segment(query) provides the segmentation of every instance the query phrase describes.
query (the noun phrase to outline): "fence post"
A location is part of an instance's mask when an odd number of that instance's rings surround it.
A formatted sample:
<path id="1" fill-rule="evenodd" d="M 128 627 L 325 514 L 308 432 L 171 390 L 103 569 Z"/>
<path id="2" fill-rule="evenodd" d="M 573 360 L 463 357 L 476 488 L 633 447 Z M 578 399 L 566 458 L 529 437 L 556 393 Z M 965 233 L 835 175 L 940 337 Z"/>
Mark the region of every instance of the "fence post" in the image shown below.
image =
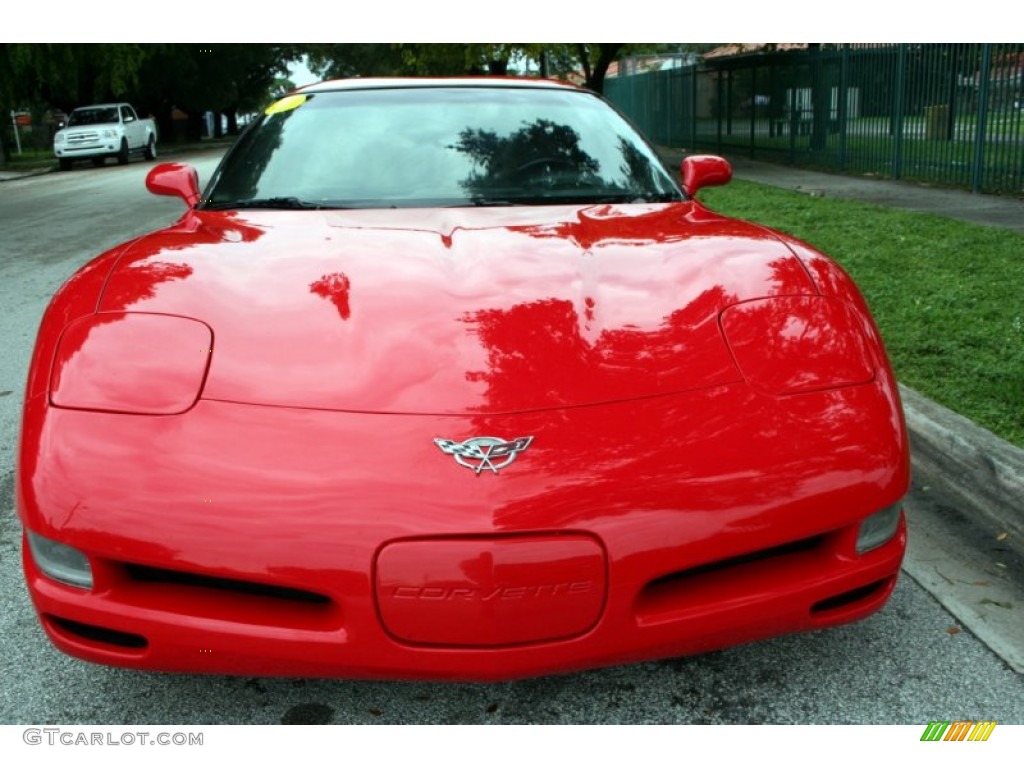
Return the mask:
<path id="1" fill-rule="evenodd" d="M 978 85 L 979 88 L 972 174 L 972 193 L 981 193 L 984 177 L 984 169 L 985 141 L 987 130 L 988 97 L 991 62 L 991 44 L 982 44 L 982 59 L 979 74 L 980 81 Z"/>
<path id="2" fill-rule="evenodd" d="M 797 91 L 796 86 L 798 78 L 799 69 L 799 65 L 790 65 L 790 87 L 787 91 L 787 120 L 789 136 L 789 164 L 796 165 L 796 137 L 799 129 L 797 115 Z"/>
<path id="3" fill-rule="evenodd" d="M 672 146 L 673 128 L 673 117 L 674 113 L 673 104 L 674 89 L 673 76 L 675 70 L 669 70 L 661 73 L 663 82 L 667 92 L 666 102 L 667 102 L 666 118 L 665 122 L 666 138 L 665 145 Z"/>
<path id="4" fill-rule="evenodd" d="M 830 111 L 830 90 L 828 86 L 826 66 L 820 43 L 813 43 L 808 46 L 810 61 L 811 95 L 811 126 L 810 149 L 816 155 L 827 149 Z M 820 153 L 817 162 L 821 162 Z"/>
<path id="5" fill-rule="evenodd" d="M 899 44 L 897 51 L 897 65 L 895 83 L 893 113 L 893 170 L 892 175 L 893 179 L 900 179 L 902 175 L 902 158 L 904 125 L 903 126 L 906 86 L 906 44 Z"/>
<path id="6" fill-rule="evenodd" d="M 728 70 L 726 85 L 726 134 L 731 137 L 733 132 L 733 107 L 733 70 L 730 66 Z"/>
<path id="7" fill-rule="evenodd" d="M 724 95 L 723 94 L 723 79 L 722 77 L 723 71 L 720 69 L 716 71 L 717 91 L 717 115 L 716 154 L 722 154 L 722 115 Z"/>
<path id="8" fill-rule="evenodd" d="M 757 95 L 758 91 L 757 84 L 757 79 L 758 69 L 755 63 L 751 69 L 751 86 L 750 119 L 750 136 L 749 151 L 751 159 L 755 157 L 756 137 L 756 121 L 758 108 L 757 103 Z"/>
<path id="9" fill-rule="evenodd" d="M 690 148 L 691 152 L 696 152 L 697 148 L 698 124 L 698 77 L 699 65 L 695 62 L 692 69 L 691 74 L 692 87 L 691 91 L 692 95 L 691 106 L 691 137 Z"/>
<path id="10" fill-rule="evenodd" d="M 840 71 L 838 91 L 838 112 L 837 117 L 839 125 L 839 169 L 841 173 L 845 173 L 847 169 L 846 164 L 847 140 L 848 102 L 848 78 L 849 44 L 843 44 L 840 60 Z"/>

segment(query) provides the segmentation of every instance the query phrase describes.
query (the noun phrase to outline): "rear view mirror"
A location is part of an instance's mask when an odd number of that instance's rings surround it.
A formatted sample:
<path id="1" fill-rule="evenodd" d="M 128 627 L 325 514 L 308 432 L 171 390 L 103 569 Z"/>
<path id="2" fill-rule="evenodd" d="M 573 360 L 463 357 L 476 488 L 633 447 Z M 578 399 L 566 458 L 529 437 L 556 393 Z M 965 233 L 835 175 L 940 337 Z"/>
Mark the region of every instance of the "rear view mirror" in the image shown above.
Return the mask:
<path id="1" fill-rule="evenodd" d="M 199 193 L 198 174 L 194 166 L 178 163 L 165 163 L 156 166 L 149 171 L 146 178 L 146 186 L 149 191 L 156 195 L 177 196 L 183 199 L 190 209 L 199 201 Z"/>
<path id="2" fill-rule="evenodd" d="M 712 186 L 724 185 L 730 181 L 732 176 L 732 168 L 728 161 L 721 157 L 713 155 L 694 155 L 684 158 L 681 164 L 681 173 L 683 189 L 687 196 L 693 197 L 699 189 Z"/>

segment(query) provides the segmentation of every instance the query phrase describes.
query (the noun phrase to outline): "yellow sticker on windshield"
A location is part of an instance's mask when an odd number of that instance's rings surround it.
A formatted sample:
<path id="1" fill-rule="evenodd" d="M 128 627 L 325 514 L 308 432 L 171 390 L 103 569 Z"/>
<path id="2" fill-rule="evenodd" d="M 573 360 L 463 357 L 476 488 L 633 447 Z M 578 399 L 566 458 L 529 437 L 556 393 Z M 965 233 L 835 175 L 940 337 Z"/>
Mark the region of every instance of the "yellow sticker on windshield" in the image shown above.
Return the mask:
<path id="1" fill-rule="evenodd" d="M 265 109 L 265 115 L 270 115 L 288 111 L 295 109 L 304 103 L 307 99 L 307 95 L 303 94 L 295 94 L 284 97 Z"/>

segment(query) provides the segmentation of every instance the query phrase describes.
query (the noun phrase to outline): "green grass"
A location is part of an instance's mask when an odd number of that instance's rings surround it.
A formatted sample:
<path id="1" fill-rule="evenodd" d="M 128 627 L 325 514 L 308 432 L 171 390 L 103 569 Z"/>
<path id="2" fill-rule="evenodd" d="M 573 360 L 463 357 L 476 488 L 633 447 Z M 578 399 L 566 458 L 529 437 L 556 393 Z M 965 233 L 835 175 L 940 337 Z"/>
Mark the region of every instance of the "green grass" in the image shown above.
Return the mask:
<path id="1" fill-rule="evenodd" d="M 16 154 L 13 147 L 6 163 L 0 163 L 0 170 L 21 171 L 57 165 L 52 149 L 35 149 L 25 148 L 21 154 Z"/>
<path id="2" fill-rule="evenodd" d="M 852 201 L 818 198 L 748 182 L 735 181 L 725 187 L 702 191 L 700 197 L 708 206 L 724 214 L 752 220 L 797 236 L 833 257 L 850 273 L 865 295 L 884 338 L 898 379 L 930 398 L 967 417 L 1019 446 L 1024 448 L 1024 235 L 1002 229 L 970 224 L 931 215 L 904 212 Z"/>
<path id="3" fill-rule="evenodd" d="M 732 134 L 722 136 L 720 146 L 717 134 L 705 132 L 696 135 L 697 144 L 719 154 L 733 152 L 791 161 L 801 167 L 860 173 L 870 172 L 890 178 L 896 171 L 896 140 L 886 129 L 867 134 L 846 135 L 844 146 L 838 133 L 829 134 L 826 147 L 812 151 L 810 135 L 785 135 L 770 137 L 762 133 L 753 137 L 739 125 Z M 961 125 L 953 140 L 929 140 L 920 135 L 904 137 L 900 145 L 900 179 L 953 186 L 971 187 L 976 157 L 975 139 Z M 988 134 L 981 160 L 981 188 L 986 192 L 1017 194 L 1024 192 L 1020 143 L 1024 136 L 1024 121 L 1013 115 L 1014 122 L 992 120 L 988 124 Z"/>

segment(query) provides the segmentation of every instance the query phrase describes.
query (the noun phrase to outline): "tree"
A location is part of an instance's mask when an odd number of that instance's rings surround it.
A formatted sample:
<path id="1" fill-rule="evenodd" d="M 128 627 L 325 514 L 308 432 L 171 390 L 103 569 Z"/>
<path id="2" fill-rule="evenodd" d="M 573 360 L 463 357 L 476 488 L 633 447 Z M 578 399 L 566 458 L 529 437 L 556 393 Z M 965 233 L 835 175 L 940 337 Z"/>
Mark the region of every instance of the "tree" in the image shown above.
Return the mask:
<path id="1" fill-rule="evenodd" d="M 229 133 L 236 131 L 235 114 L 256 110 L 280 92 L 290 63 L 308 54 L 310 69 L 328 77 L 503 75 L 520 68 L 535 71 L 534 62 L 544 61 L 553 76 L 566 76 L 582 70 L 586 86 L 601 92 L 609 66 L 620 53 L 650 50 L 664 45 L 483 43 L 441 44 L 166 44 L 54 44 L 0 43 L 0 109 L 7 115 L 10 109 L 27 105 L 68 111 L 83 104 L 111 101 L 131 101 L 140 113 L 156 116 L 162 136 L 173 136 L 172 110 L 176 107 L 189 114 L 189 137 L 199 138 L 203 113 L 210 111 L 227 116 Z M 8 153 L 4 131 L 0 131 L 0 158 L 5 159 Z M 215 130 L 220 132 L 221 119 L 216 119 Z"/>
<path id="2" fill-rule="evenodd" d="M 9 57 L 10 44 L 0 43 L 0 120 L 4 114 L 9 114 L 7 107 L 14 103 L 13 92 L 13 77 L 11 73 L 11 65 Z M 9 156 L 6 139 L 6 131 L 0 127 L 0 164 L 6 163 Z"/>
<path id="3" fill-rule="evenodd" d="M 616 57 L 628 47 L 623 44 L 590 44 L 467 43 L 463 44 L 314 44 L 306 46 L 311 70 L 330 78 L 398 76 L 506 75 L 514 63 L 546 62 L 548 70 L 555 76 L 564 76 L 582 69 L 586 86 L 600 93 L 609 67 Z M 653 46 L 636 45 L 630 49 L 647 50 Z"/>
<path id="4" fill-rule="evenodd" d="M 585 75 L 585 86 L 599 93 L 603 92 L 604 81 L 608 68 L 625 44 L 581 44 L 577 44 L 578 57 Z M 592 67 L 590 61 L 594 62 Z"/>
<path id="5" fill-rule="evenodd" d="M 395 76 L 407 73 L 402 70 L 405 65 L 400 44 L 310 44 L 304 47 L 308 57 L 309 70 L 327 79 L 340 78 L 386 76 Z"/>
<path id="6" fill-rule="evenodd" d="M 196 140 L 201 134 L 203 112 L 213 112 L 219 116 L 214 122 L 215 135 L 220 135 L 221 115 L 227 116 L 229 134 L 236 132 L 235 115 L 256 110 L 272 99 L 281 79 L 287 75 L 289 62 L 301 57 L 301 47 L 293 45 L 249 44 L 162 44 L 151 47 L 151 56 L 146 60 L 140 80 L 146 85 L 132 96 L 137 106 L 157 116 L 164 135 L 170 135 L 173 128 L 171 113 L 175 106 L 189 115 L 187 136 Z"/>
<path id="7" fill-rule="evenodd" d="M 456 149 L 472 158 L 476 168 L 461 185 L 471 197 L 486 197 L 494 190 L 512 186 L 529 188 L 536 183 L 545 188 L 551 182 L 553 170 L 572 169 L 574 183 L 594 185 L 600 163 L 579 146 L 579 134 L 570 126 L 543 119 L 538 119 L 503 137 L 492 131 L 468 128 L 462 131 Z"/>
<path id="8" fill-rule="evenodd" d="M 479 74 L 503 75 L 507 73 L 509 60 L 526 46 L 519 44 L 467 43 L 463 44 L 313 44 L 305 46 L 311 70 L 329 78 L 408 76 L 445 76 Z"/>
<path id="9" fill-rule="evenodd" d="M 141 62 L 146 58 L 146 46 L 135 44 L 41 44 L 11 43 L 0 45 L 0 114 L 9 115 L 11 109 L 31 106 L 37 118 L 45 111 L 54 107 L 67 111 L 83 103 L 111 100 L 137 85 Z M 0 130 L 0 159 L 6 160 L 9 154 L 5 132 Z"/>
<path id="10" fill-rule="evenodd" d="M 40 44 L 14 43 L 0 45 L 0 108 L 6 113 L 12 108 L 33 104 L 69 111 L 84 104 L 111 101 L 131 101 L 141 113 L 157 116 L 164 137 L 171 135 L 171 111 L 176 105 L 190 114 L 190 134 L 199 136 L 202 112 L 211 111 L 227 115 L 230 132 L 236 130 L 234 115 L 259 108 L 272 97 L 276 81 L 287 74 L 288 63 L 300 57 L 303 49 L 296 45 L 248 44 Z"/>

